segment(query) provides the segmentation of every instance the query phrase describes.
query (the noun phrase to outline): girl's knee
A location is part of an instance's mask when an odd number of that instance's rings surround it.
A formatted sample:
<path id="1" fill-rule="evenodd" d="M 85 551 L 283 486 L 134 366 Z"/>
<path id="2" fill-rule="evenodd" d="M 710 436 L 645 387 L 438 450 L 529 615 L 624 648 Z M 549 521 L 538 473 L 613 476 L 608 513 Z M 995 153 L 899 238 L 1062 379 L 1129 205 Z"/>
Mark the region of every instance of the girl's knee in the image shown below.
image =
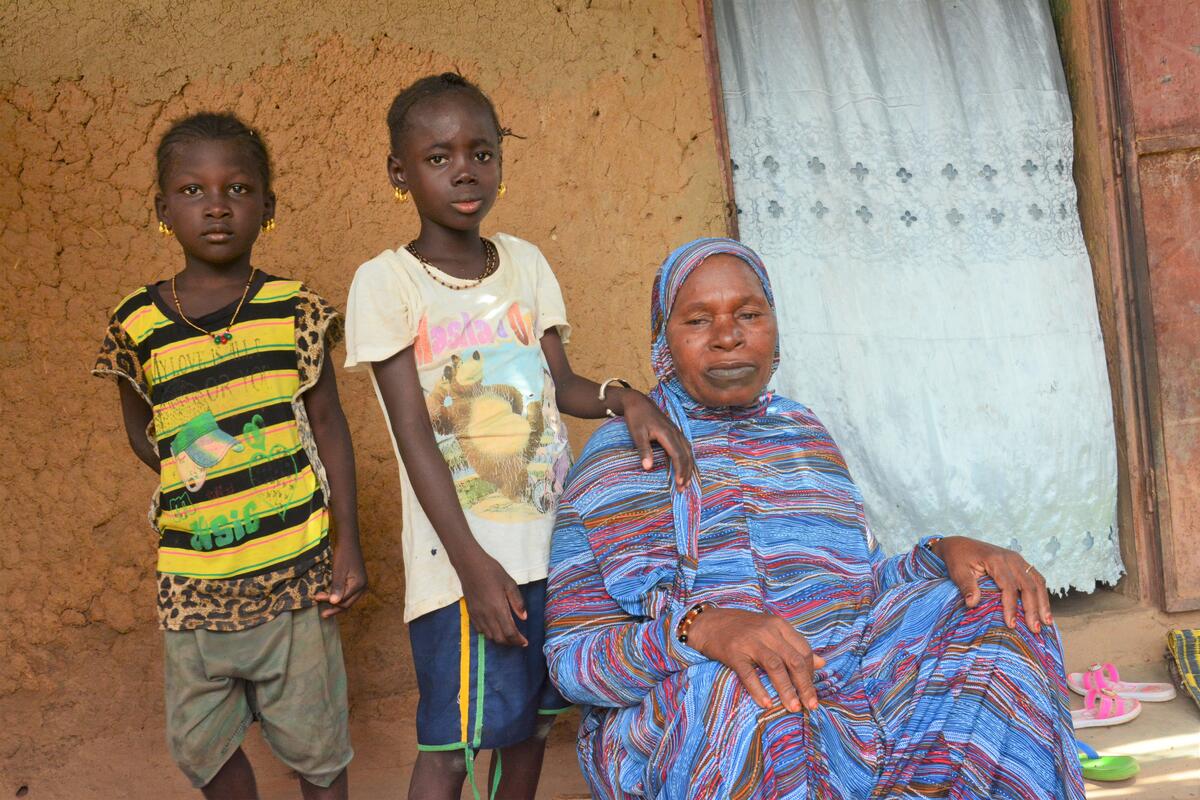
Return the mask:
<path id="1" fill-rule="evenodd" d="M 422 750 L 418 756 L 418 760 L 425 763 L 431 769 L 442 775 L 452 778 L 459 777 L 465 778 L 467 771 L 467 760 L 463 750 L 448 750 L 442 751 Z"/>

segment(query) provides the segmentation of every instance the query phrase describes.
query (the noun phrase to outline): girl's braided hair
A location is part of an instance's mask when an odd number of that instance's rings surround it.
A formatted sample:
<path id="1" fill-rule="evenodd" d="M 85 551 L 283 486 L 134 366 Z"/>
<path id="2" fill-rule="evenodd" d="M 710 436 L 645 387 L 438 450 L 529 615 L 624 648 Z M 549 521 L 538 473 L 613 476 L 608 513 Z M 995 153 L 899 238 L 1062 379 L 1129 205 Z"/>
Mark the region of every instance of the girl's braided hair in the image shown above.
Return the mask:
<path id="1" fill-rule="evenodd" d="M 439 74 L 426 76 L 414 82 L 400 92 L 392 102 L 387 115 L 387 121 L 393 153 L 398 153 L 407 124 L 407 117 L 412 108 L 422 100 L 451 92 L 462 92 L 479 101 L 487 110 L 495 126 L 498 140 L 513 135 L 510 130 L 501 126 L 494 105 L 485 93 L 476 85 L 457 73 L 447 72 Z"/>
<path id="2" fill-rule="evenodd" d="M 202 112 L 177 120 L 161 139 L 156 152 L 157 166 L 157 179 L 160 189 L 165 189 L 164 180 L 175 152 L 180 146 L 199 141 L 234 141 L 241 144 L 258 169 L 264 184 L 264 192 L 270 192 L 272 173 L 269 155 L 262 137 L 233 114 L 223 113 Z"/>

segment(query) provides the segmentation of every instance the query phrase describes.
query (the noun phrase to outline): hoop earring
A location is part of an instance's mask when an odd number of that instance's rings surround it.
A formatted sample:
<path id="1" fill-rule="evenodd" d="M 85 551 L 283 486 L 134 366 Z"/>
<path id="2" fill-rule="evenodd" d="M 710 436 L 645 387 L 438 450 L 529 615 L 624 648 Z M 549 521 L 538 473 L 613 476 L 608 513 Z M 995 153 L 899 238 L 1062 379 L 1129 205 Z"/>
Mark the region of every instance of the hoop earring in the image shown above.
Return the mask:
<path id="1" fill-rule="evenodd" d="M 264 234 L 270 234 L 276 229 L 277 225 L 275 218 L 272 217 L 263 223 L 261 227 Z"/>
<path id="2" fill-rule="evenodd" d="M 395 201 L 401 203 L 405 203 L 408 199 L 408 193 L 403 191 L 399 187 L 395 187 L 393 192 Z"/>
<path id="3" fill-rule="evenodd" d="M 161 235 L 166 236 L 172 236 L 172 229 L 167 226 L 161 219 L 158 223 L 158 231 Z"/>
<path id="4" fill-rule="evenodd" d="M 506 193 L 506 185 L 503 181 L 499 185 L 497 195 L 498 198 L 503 198 Z"/>

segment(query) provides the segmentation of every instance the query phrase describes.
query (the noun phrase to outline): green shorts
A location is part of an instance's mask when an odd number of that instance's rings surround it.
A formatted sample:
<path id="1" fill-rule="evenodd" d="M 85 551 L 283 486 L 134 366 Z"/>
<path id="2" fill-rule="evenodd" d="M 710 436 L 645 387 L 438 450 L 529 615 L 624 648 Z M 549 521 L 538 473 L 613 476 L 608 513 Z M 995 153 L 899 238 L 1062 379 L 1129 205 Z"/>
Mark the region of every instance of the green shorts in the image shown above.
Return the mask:
<path id="1" fill-rule="evenodd" d="M 165 673 L 167 736 L 171 755 L 197 789 L 210 782 L 241 743 L 250 724 L 258 718 L 267 742 L 279 759 L 310 783 L 327 788 L 347 766 L 353 755 L 349 740 L 346 677 L 336 619 L 321 619 L 317 605 L 283 613 L 268 622 L 246 630 L 230 632 L 199 630 L 165 632 Z"/>

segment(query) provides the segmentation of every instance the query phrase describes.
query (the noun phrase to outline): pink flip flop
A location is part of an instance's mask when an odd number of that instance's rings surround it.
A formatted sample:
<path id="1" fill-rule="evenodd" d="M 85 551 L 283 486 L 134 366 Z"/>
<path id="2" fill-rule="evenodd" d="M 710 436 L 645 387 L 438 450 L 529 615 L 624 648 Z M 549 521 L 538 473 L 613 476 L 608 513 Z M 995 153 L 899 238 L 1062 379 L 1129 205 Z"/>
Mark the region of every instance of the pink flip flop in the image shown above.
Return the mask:
<path id="1" fill-rule="evenodd" d="M 1092 727 L 1112 726 L 1128 722 L 1139 716 L 1142 710 L 1140 701 L 1122 698 L 1108 689 L 1088 691 L 1085 700 L 1086 708 L 1071 711 L 1073 725 L 1076 730 Z"/>
<path id="2" fill-rule="evenodd" d="M 1093 690 L 1110 690 L 1120 697 L 1145 702 L 1163 702 L 1172 700 L 1177 695 L 1174 686 L 1169 683 L 1142 683 L 1121 681 L 1116 666 L 1110 663 L 1092 665 L 1086 672 L 1068 674 L 1067 679 L 1068 685 L 1075 693 L 1086 696 Z"/>

